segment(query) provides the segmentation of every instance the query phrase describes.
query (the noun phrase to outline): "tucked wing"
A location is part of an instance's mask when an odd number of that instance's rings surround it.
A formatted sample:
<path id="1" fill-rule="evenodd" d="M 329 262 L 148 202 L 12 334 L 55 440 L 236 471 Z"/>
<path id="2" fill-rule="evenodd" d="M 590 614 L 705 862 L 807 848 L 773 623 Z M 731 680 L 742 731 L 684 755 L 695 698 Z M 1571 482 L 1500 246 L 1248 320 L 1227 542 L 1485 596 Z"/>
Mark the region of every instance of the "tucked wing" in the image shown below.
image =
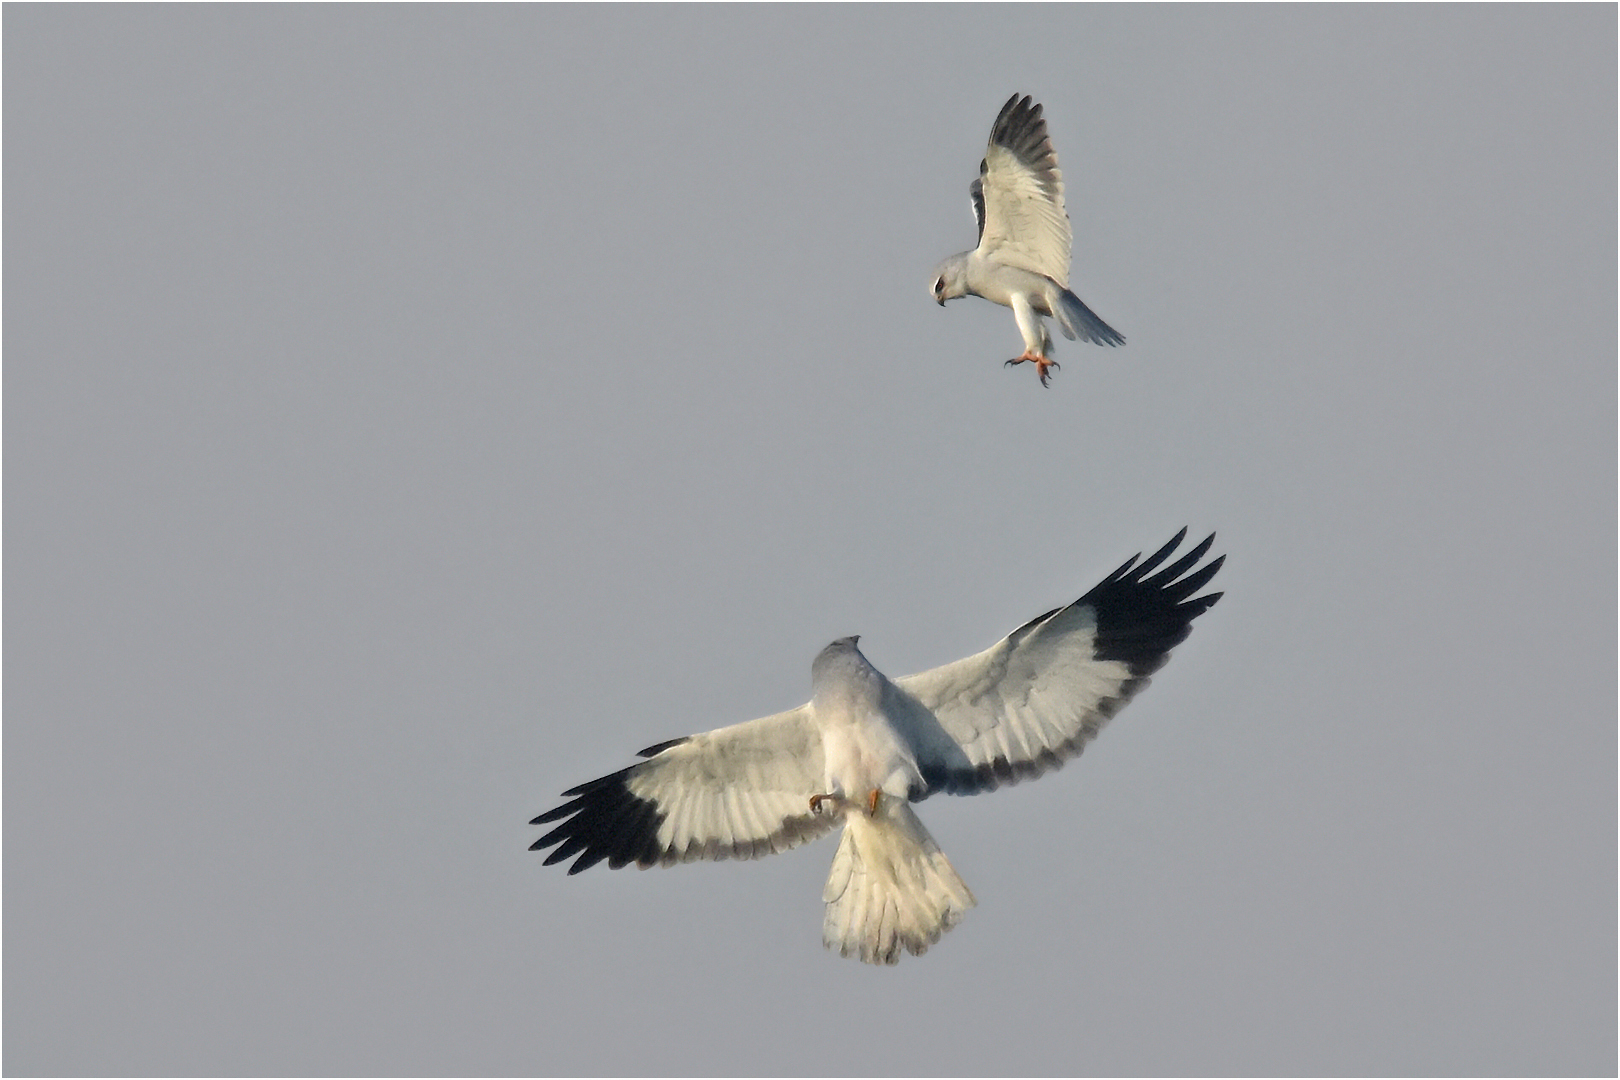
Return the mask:
<path id="1" fill-rule="evenodd" d="M 605 859 L 613 869 L 634 863 L 643 868 L 697 860 L 747 859 L 780 852 L 823 834 L 835 825 L 835 815 L 811 815 L 808 801 L 823 776 L 823 750 L 808 706 L 655 746 L 641 752 L 648 760 L 563 792 L 570 801 L 532 820 L 533 825 L 561 821 L 529 850 L 557 847 L 544 859 L 547 866 L 578 855 L 568 872 L 575 874 Z"/>
<path id="2" fill-rule="evenodd" d="M 1213 544 L 1213 535 L 1167 566 L 1160 568 L 1185 538 L 1185 528 L 1172 541 L 1140 565 L 1136 556 L 1074 603 L 1033 619 L 985 652 L 891 683 L 884 708 L 913 744 L 928 791 L 914 793 L 914 799 L 941 790 L 957 794 L 973 794 L 1043 774 L 1079 754 L 1109 718 L 1148 684 L 1148 677 L 1167 661 L 1169 651 L 1189 635 L 1192 621 L 1220 599 L 1221 593 L 1194 596 L 1220 569 L 1224 555 L 1194 569 Z"/>
<path id="3" fill-rule="evenodd" d="M 983 257 L 1050 277 L 1065 289 L 1068 285 L 1073 231 L 1065 209 L 1063 180 L 1039 105 L 1015 94 L 1005 105 L 994 123 L 979 178 L 970 188 L 980 232 L 978 251 Z"/>

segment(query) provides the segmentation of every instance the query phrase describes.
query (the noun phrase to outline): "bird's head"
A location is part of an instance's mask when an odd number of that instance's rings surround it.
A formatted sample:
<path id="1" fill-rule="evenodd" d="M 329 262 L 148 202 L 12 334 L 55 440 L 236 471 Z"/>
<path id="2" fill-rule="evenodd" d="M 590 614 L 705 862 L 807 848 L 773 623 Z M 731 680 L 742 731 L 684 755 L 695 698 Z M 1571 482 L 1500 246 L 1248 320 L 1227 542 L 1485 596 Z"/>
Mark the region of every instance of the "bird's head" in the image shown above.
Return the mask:
<path id="1" fill-rule="evenodd" d="M 819 653 L 812 665 L 812 687 L 813 701 L 818 708 L 838 708 L 855 700 L 873 700 L 880 691 L 882 678 L 857 648 L 858 636 L 850 636 L 833 641 Z"/>
<path id="2" fill-rule="evenodd" d="M 936 266 L 932 278 L 931 295 L 943 307 L 948 299 L 957 298 L 967 294 L 965 255 L 956 255 Z"/>
<path id="3" fill-rule="evenodd" d="M 852 655 L 859 655 L 858 647 L 859 635 L 852 635 L 835 640 L 827 645 L 817 657 L 816 663 L 821 663 Z"/>

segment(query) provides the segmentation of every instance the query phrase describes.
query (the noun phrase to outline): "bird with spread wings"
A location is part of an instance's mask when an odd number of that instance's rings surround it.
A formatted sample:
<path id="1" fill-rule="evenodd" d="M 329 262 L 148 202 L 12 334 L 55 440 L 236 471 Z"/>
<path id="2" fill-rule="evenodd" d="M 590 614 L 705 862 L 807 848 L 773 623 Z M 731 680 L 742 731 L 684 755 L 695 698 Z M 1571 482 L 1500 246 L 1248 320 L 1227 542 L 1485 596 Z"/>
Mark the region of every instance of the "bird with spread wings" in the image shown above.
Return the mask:
<path id="1" fill-rule="evenodd" d="M 1065 337 L 1113 346 L 1122 345 L 1126 339 L 1097 316 L 1068 288 L 1073 230 L 1065 208 L 1062 174 L 1039 105 L 1014 93 L 995 119 L 980 173 L 969 189 L 979 232 L 978 248 L 946 258 L 934 271 L 930 291 L 939 304 L 970 294 L 1012 308 L 1025 345 L 1024 353 L 1006 363 L 1034 362 L 1043 387 L 1049 385 L 1049 370 L 1060 366 L 1049 358 L 1051 340 L 1044 317 L 1055 317 Z"/>
<path id="2" fill-rule="evenodd" d="M 654 745 L 640 752 L 644 761 L 563 792 L 566 803 L 533 819 L 533 825 L 556 823 L 530 850 L 551 848 L 546 865 L 573 858 L 570 875 L 606 860 L 610 867 L 670 865 L 699 860 L 749 859 L 784 851 L 844 825 L 824 894 L 824 945 L 869 963 L 896 964 L 902 949 L 921 956 L 976 901 L 910 806 L 936 793 L 971 795 L 1040 776 L 1079 754 L 1110 717 L 1140 691 L 1221 593 L 1196 594 L 1220 569 L 1224 555 L 1198 566 L 1213 544 L 1213 535 L 1165 566 L 1186 535 L 1184 529 L 1145 562 L 1133 557 L 1077 601 L 1035 618 L 980 654 L 892 681 L 867 662 L 851 636 L 830 643 L 812 663 L 812 701 L 786 712 Z"/>

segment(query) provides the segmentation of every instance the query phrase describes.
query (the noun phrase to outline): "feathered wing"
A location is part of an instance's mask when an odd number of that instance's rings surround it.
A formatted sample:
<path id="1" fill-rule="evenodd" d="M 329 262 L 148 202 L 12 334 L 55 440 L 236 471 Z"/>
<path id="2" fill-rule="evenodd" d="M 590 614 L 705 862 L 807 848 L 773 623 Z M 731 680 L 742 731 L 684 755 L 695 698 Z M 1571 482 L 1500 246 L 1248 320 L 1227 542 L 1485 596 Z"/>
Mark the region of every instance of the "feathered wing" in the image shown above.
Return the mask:
<path id="1" fill-rule="evenodd" d="M 980 233 L 978 253 L 1001 264 L 1022 268 L 1048 277 L 1066 289 L 1068 285 L 1073 231 L 1065 207 L 1062 177 L 1039 105 L 1015 94 L 1004 106 L 993 125 L 987 150 L 971 192 Z"/>
<path id="2" fill-rule="evenodd" d="M 1169 651 L 1189 635 L 1192 621 L 1220 599 L 1221 593 L 1194 596 L 1220 569 L 1224 555 L 1194 569 L 1213 544 L 1214 534 L 1161 570 L 1185 536 L 1185 530 L 1143 563 L 1134 557 L 1074 603 L 1032 620 L 986 651 L 923 673 L 894 680 L 885 708 L 913 745 L 928 790 L 912 794 L 917 799 L 938 791 L 970 795 L 1043 774 L 1079 754 L 1110 717 L 1147 685 L 1149 676 L 1167 661 Z"/>
<path id="3" fill-rule="evenodd" d="M 643 868 L 704 859 L 754 858 L 783 851 L 823 834 L 837 823 L 833 815 L 811 815 L 808 801 L 823 777 L 823 754 L 820 736 L 808 706 L 655 746 L 641 752 L 648 760 L 563 792 L 570 801 L 532 820 L 531 824 L 561 822 L 531 846 L 531 851 L 557 846 L 545 859 L 547 866 L 577 855 L 568 873 L 575 874 L 605 859 L 613 869 L 634 863 Z"/>

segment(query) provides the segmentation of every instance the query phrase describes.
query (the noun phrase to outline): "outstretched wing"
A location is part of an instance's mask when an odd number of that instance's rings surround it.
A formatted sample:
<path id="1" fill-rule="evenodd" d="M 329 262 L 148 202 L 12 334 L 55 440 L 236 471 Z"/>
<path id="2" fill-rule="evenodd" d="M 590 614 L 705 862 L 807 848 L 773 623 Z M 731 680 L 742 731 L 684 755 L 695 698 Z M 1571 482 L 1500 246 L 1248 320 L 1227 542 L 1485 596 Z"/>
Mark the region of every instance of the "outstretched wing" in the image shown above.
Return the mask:
<path id="1" fill-rule="evenodd" d="M 1065 210 L 1064 189 L 1060 169 L 1038 104 L 1015 94 L 1003 107 L 994 124 L 979 176 L 970 189 L 979 226 L 978 252 L 986 258 L 1050 277 L 1065 289 L 1068 284 L 1073 230 Z"/>
<path id="2" fill-rule="evenodd" d="M 1213 534 L 1170 565 L 1158 570 L 1185 538 L 1185 530 L 1139 566 L 1137 555 L 1072 605 L 1043 614 L 980 654 L 893 682 L 884 708 L 913 745 L 928 791 L 913 793 L 916 799 L 937 791 L 972 794 L 1041 775 L 1080 753 L 1108 719 L 1148 684 L 1148 676 L 1167 661 L 1169 651 L 1189 635 L 1192 620 L 1213 605 L 1222 594 L 1193 595 L 1213 577 L 1225 559 L 1223 555 L 1194 570 L 1213 543 Z"/>
<path id="3" fill-rule="evenodd" d="M 634 863 L 643 868 L 697 860 L 747 859 L 780 852 L 823 834 L 836 824 L 836 815 L 812 815 L 808 802 L 823 774 L 823 750 L 807 704 L 794 710 L 654 746 L 640 752 L 647 760 L 562 793 L 570 801 L 532 820 L 531 825 L 561 822 L 531 846 L 532 851 L 557 846 L 545 859 L 546 866 L 579 855 L 568 871 L 573 875 L 605 859 L 613 869 Z"/>

